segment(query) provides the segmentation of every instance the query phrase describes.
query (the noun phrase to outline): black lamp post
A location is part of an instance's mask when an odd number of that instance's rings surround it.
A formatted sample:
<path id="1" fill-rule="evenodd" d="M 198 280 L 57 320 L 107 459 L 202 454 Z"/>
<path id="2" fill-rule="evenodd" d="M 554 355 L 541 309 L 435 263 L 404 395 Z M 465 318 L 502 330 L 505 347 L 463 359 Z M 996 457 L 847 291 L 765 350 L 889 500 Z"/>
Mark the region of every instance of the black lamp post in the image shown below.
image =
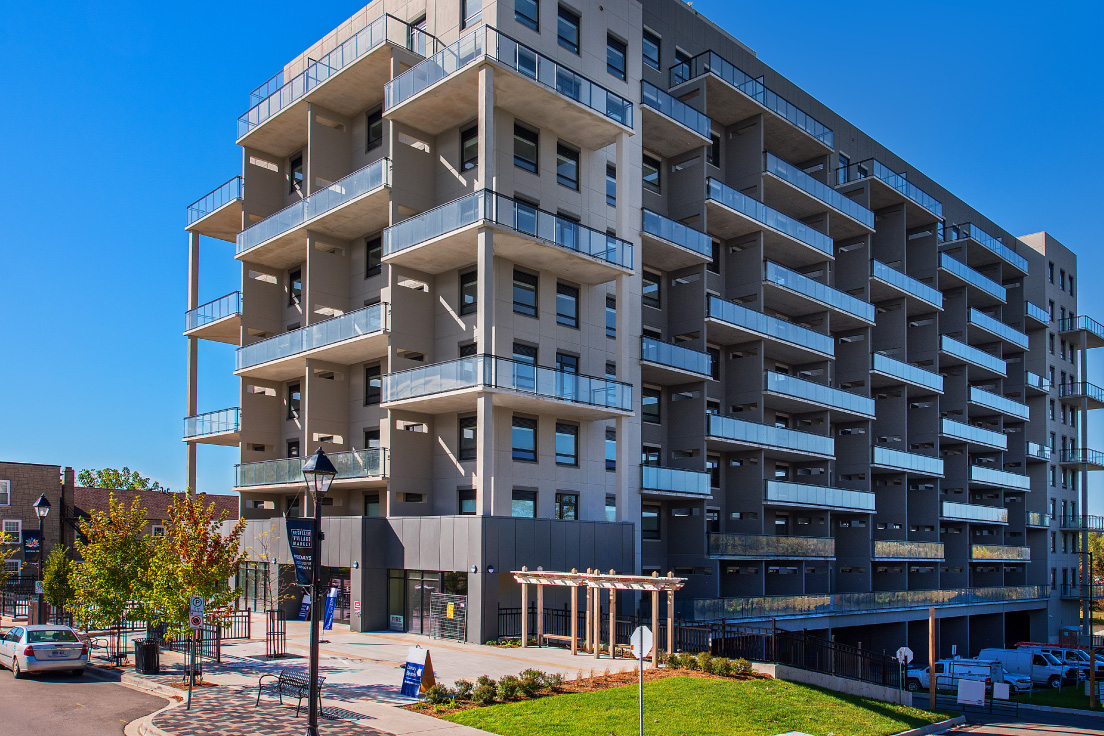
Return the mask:
<path id="1" fill-rule="evenodd" d="M 50 511 L 51 505 L 44 493 L 34 502 L 33 507 L 39 520 L 39 542 L 37 576 L 37 581 L 43 581 L 44 553 L 45 549 L 44 530 L 44 522 Z M 46 611 L 44 594 L 36 590 L 37 600 L 37 624 L 46 624 Z"/>
<path id="2" fill-rule="evenodd" d="M 309 661 L 309 696 L 307 736 L 318 736 L 318 702 L 319 612 L 318 583 L 321 548 L 321 525 L 322 503 L 337 472 L 335 467 L 322 449 L 318 449 L 304 465 L 302 471 L 307 490 L 314 502 L 314 517 L 312 527 L 312 535 L 310 605 L 311 619 Z"/>

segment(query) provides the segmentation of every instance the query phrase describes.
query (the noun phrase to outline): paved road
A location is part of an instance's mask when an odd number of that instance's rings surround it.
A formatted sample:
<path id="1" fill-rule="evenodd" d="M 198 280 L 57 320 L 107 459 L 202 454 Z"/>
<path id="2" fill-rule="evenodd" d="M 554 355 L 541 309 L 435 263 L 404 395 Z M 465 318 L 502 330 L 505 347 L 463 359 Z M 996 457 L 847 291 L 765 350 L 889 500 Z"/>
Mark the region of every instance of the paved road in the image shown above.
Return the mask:
<path id="1" fill-rule="evenodd" d="M 1073 715 L 1020 709 L 1016 717 L 1007 717 L 987 715 L 967 714 L 968 723 L 947 733 L 976 736 L 1100 736 L 1104 731 L 1104 716 Z M 927 693 L 916 693 L 914 697 L 914 705 L 922 708 L 927 706 Z"/>
<path id="2" fill-rule="evenodd" d="M 55 674 L 37 675 L 18 680 L 13 679 L 9 670 L 0 668 L 0 736 L 26 736 L 30 734 L 47 734 L 51 736 L 106 736 L 110 734 L 122 734 L 126 724 L 163 707 L 168 701 L 163 698 L 135 691 L 113 682 L 98 679 L 91 673 L 80 679 Z"/>

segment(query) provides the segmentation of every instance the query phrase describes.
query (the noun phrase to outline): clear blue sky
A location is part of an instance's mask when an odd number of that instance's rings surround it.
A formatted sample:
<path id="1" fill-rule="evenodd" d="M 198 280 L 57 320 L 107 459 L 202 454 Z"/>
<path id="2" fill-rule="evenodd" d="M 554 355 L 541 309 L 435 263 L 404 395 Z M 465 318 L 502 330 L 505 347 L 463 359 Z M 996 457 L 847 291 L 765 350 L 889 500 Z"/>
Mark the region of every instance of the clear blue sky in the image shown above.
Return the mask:
<path id="1" fill-rule="evenodd" d="M 118 1 L 107 3 L 8 3 L 0 29 L 0 48 L 7 71 L 0 129 L 11 159 L 8 193 L 0 202 L 4 286 L 0 294 L 0 382 L 6 395 L 0 423 L 0 459 L 94 467 L 127 465 L 179 490 L 185 484 L 185 453 L 181 439 L 185 403 L 186 236 L 183 230 L 186 205 L 240 171 L 241 151 L 234 145 L 235 119 L 247 109 L 249 91 L 361 6 L 359 2 L 193 2 L 186 6 Z M 1082 311 L 1104 321 L 1104 296 L 1089 287 L 1104 263 L 1099 240 L 1104 103 L 1099 33 L 1104 13 L 1096 2 L 1043 5 L 1025 2 L 741 2 L 698 0 L 693 6 L 755 50 L 761 58 L 1008 230 L 1020 234 L 1046 229 L 1080 254 Z M 200 412 L 233 406 L 239 402 L 231 346 L 201 343 Z M 203 241 L 201 299 L 205 301 L 238 289 L 239 272 L 231 243 Z M 217 493 L 231 488 L 236 450 L 200 445 L 200 490 Z M 1104 450 L 1104 416 L 1097 415 L 1094 446 Z M 1104 369 L 1089 378 L 1104 385 Z"/>

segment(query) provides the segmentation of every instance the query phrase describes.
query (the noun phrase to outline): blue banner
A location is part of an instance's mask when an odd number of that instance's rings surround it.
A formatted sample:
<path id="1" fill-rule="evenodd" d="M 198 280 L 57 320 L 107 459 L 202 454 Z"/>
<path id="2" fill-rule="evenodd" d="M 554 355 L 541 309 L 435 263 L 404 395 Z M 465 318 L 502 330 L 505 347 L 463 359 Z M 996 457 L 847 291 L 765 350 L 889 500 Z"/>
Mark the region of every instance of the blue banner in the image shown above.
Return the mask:
<path id="1" fill-rule="evenodd" d="M 22 530 L 23 558 L 25 562 L 36 562 L 40 559 L 41 545 L 41 533 L 37 530 Z"/>
<path id="2" fill-rule="evenodd" d="M 302 601 L 300 610 L 298 616 L 298 620 L 302 621 L 306 621 L 310 608 L 310 595 L 304 595 Z"/>
<path id="3" fill-rule="evenodd" d="M 323 630 L 332 630 L 333 619 L 336 606 L 338 591 L 337 587 L 331 587 L 326 599 L 326 603 Z"/>
<path id="4" fill-rule="evenodd" d="M 313 519 L 290 519 L 286 520 L 286 530 L 291 554 L 294 564 L 297 581 L 300 585 L 311 585 L 311 560 L 313 552 L 313 541 L 312 537 L 313 525 Z"/>
<path id="5" fill-rule="evenodd" d="M 401 694 L 407 697 L 418 698 L 420 694 L 424 669 L 424 665 L 413 662 L 407 662 L 405 666 L 404 675 L 401 688 Z"/>

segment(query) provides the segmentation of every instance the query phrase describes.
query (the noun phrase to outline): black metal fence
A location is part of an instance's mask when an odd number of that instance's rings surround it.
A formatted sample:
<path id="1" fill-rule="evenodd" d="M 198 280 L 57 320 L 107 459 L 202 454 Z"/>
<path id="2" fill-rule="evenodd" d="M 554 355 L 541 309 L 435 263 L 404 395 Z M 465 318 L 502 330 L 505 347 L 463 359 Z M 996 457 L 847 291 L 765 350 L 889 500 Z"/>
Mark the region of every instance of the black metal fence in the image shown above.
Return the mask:
<path id="1" fill-rule="evenodd" d="M 157 641 L 160 647 L 168 650 L 187 655 L 191 652 L 193 638 L 191 629 L 176 629 L 170 630 L 164 623 L 147 628 L 147 638 Z M 217 624 L 206 624 L 201 628 L 195 631 L 195 655 L 200 658 L 211 659 L 217 663 L 221 663 L 221 639 L 220 635 L 221 627 Z"/>
<path id="2" fill-rule="evenodd" d="M 286 620 L 281 609 L 271 609 L 266 611 L 266 658 L 271 659 L 281 658 L 286 655 Z"/>
<path id="3" fill-rule="evenodd" d="M 224 641 L 231 640 L 248 640 L 251 636 L 251 623 L 250 612 L 244 611 L 242 612 L 233 613 L 219 619 L 220 629 L 220 639 Z"/>
<path id="4" fill-rule="evenodd" d="M 34 595 L 4 591 L 0 593 L 0 615 L 15 618 L 27 618 L 29 615 L 29 605 Z"/>
<path id="5" fill-rule="evenodd" d="M 675 651 L 696 653 L 710 650 L 711 624 L 684 621 L 680 618 L 675 618 L 673 643 Z M 556 636 L 570 636 L 571 613 L 569 608 L 558 609 L 545 607 L 543 613 L 544 633 Z M 498 630 L 500 638 L 518 638 L 521 634 L 521 607 L 506 608 L 500 607 L 498 611 Z M 618 612 L 615 624 L 616 641 L 627 645 L 634 630 L 641 625 L 651 627 L 651 617 L 625 614 Z M 531 602 L 528 609 L 528 635 L 535 637 L 537 630 L 537 607 Z M 599 637 L 604 643 L 609 643 L 610 619 L 608 612 L 602 612 Z M 661 616 L 657 641 L 660 647 L 665 649 L 667 638 L 667 620 Z M 587 623 L 585 610 L 579 610 L 577 621 L 577 636 L 582 639 L 585 635 Z"/>

